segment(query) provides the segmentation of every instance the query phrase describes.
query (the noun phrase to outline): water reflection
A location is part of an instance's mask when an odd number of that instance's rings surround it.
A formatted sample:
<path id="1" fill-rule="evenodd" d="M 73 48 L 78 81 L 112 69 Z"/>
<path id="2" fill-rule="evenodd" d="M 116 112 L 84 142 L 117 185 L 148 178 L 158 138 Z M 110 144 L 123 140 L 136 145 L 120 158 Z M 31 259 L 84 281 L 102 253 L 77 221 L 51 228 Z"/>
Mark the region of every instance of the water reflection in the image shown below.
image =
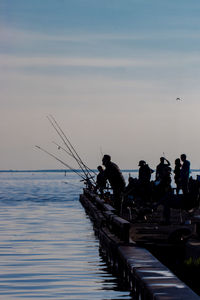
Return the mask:
<path id="1" fill-rule="evenodd" d="M 81 189 L 81 184 L 78 178 L 71 173 L 67 175 L 67 179 L 77 186 L 62 183 L 63 174 L 52 174 L 9 173 L 0 175 L 0 203 L 1 207 L 0 214 L 0 299 L 31 299 L 35 298 L 46 299 L 74 299 L 78 300 L 101 299 L 131 299 L 129 292 L 119 285 L 117 278 L 113 277 L 99 253 L 99 243 L 94 234 L 92 226 L 81 205 L 78 200 Z"/>

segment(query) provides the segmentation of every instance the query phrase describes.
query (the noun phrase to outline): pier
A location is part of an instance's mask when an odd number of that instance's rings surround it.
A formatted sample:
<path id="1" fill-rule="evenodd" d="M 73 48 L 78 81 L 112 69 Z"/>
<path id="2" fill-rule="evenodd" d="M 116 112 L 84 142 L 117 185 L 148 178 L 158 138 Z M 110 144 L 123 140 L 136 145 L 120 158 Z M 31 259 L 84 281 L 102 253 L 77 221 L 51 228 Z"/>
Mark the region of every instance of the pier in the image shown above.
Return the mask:
<path id="1" fill-rule="evenodd" d="M 176 276 L 148 250 L 155 247 L 155 239 L 159 240 L 160 245 L 162 243 L 157 236 L 161 236 L 156 230 L 153 225 L 145 229 L 143 225 L 139 224 L 136 226 L 127 220 L 117 215 L 114 208 L 94 193 L 84 188 L 83 194 L 80 195 L 80 201 L 93 223 L 95 232 L 99 239 L 101 251 L 108 264 L 112 269 L 129 288 L 134 300 L 176 300 L 180 299 L 185 300 L 195 300 L 200 299 L 199 296 Z M 181 232 L 188 235 L 190 231 L 190 227 L 181 228 L 182 232 L 177 225 L 177 232 Z M 150 240 L 150 236 L 149 232 L 154 233 L 154 240 Z M 143 227 L 143 234 L 140 233 Z"/>

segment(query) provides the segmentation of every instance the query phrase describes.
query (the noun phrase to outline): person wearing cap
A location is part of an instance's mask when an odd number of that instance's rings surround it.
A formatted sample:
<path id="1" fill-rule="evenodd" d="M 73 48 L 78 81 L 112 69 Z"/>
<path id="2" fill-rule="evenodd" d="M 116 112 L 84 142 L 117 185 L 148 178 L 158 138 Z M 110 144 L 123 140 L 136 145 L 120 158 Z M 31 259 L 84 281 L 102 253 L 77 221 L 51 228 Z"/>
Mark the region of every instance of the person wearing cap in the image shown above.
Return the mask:
<path id="1" fill-rule="evenodd" d="M 111 156 L 106 154 L 103 156 L 102 163 L 105 167 L 104 174 L 106 179 L 108 180 L 113 191 L 114 205 L 118 212 L 120 212 L 122 199 L 122 193 L 124 192 L 125 186 L 126 185 L 125 182 L 124 178 L 119 168 L 115 163 L 111 161 Z"/>

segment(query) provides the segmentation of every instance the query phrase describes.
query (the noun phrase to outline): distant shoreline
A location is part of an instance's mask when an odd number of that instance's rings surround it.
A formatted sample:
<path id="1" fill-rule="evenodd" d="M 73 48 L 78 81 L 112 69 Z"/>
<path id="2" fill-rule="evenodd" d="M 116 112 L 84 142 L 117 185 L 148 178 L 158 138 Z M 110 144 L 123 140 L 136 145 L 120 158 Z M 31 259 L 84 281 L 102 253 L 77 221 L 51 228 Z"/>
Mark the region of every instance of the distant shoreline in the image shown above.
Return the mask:
<path id="1" fill-rule="evenodd" d="M 61 173 L 71 173 L 75 172 L 73 170 L 57 169 L 43 169 L 39 170 L 0 170 L 0 173 L 10 173 L 29 172 L 29 173 L 32 172 L 32 173 L 36 172 L 40 173 L 43 172 L 50 173 L 50 172 L 54 173 L 52 172 L 56 173 L 54 172 Z M 123 169 L 120 171 L 125 172 L 138 172 L 138 169 L 126 169 L 128 170 L 124 169 L 123 171 Z M 77 172 L 83 172 L 82 170 L 78 169 L 73 169 Z M 98 172 L 97 171 L 96 169 L 92 169 L 90 170 Z"/>
<path id="2" fill-rule="evenodd" d="M 0 170 L 0 173 L 31 173 L 66 173 L 71 173 L 75 172 L 72 170 L 56 169 L 42 169 L 40 170 Z M 138 169 L 123 169 L 120 171 L 125 172 L 138 172 Z M 200 169 L 191 169 L 191 172 L 200 172 Z M 83 172 L 82 170 L 78 169 L 73 169 L 77 172 Z M 92 171 L 97 171 L 96 169 L 92 169 Z"/>

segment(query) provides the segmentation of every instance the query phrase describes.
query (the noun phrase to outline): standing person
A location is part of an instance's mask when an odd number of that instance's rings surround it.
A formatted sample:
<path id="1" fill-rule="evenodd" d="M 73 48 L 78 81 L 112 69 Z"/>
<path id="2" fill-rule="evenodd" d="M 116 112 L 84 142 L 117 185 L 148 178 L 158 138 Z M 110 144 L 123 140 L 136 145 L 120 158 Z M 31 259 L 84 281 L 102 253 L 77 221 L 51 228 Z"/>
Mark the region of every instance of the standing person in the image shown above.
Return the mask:
<path id="1" fill-rule="evenodd" d="M 160 181 L 165 177 L 169 167 L 170 167 L 170 163 L 166 158 L 162 157 L 160 157 L 160 163 L 157 165 L 156 170 L 156 180 L 159 180 Z"/>
<path id="2" fill-rule="evenodd" d="M 171 170 L 170 163 L 166 158 L 162 157 L 160 157 L 160 163 L 157 165 L 156 170 L 156 180 L 159 181 L 159 188 L 161 195 L 166 193 L 167 192 L 171 190 Z"/>
<path id="3" fill-rule="evenodd" d="M 140 190 L 140 194 L 142 198 L 143 201 L 145 202 L 149 200 L 151 196 L 151 186 L 150 182 L 151 178 L 151 174 L 154 172 L 144 160 L 140 160 L 138 166 L 140 167 L 139 170 L 139 178 L 138 178 Z"/>
<path id="4" fill-rule="evenodd" d="M 138 166 L 140 167 L 139 170 L 139 182 L 142 184 L 150 183 L 151 175 L 152 171 L 148 165 L 144 160 L 140 160 Z"/>
<path id="5" fill-rule="evenodd" d="M 176 186 L 176 194 L 178 195 L 181 188 L 181 162 L 179 158 L 178 157 L 175 161 L 174 175 L 174 179 Z"/>
<path id="6" fill-rule="evenodd" d="M 105 175 L 104 170 L 102 166 L 98 166 L 97 168 L 99 172 L 97 175 L 96 182 L 96 189 L 99 189 L 101 195 L 103 195 L 104 188 L 105 190 L 106 188 L 106 180 L 107 182 Z"/>
<path id="7" fill-rule="evenodd" d="M 186 159 L 186 157 L 187 159 L 186 154 L 181 154 L 180 158 L 182 162 L 181 170 L 180 174 L 181 180 L 181 185 L 183 193 L 183 194 L 187 194 L 189 192 L 188 187 L 189 180 L 190 168 L 190 162 Z"/>
<path id="8" fill-rule="evenodd" d="M 105 172 L 104 170 L 105 177 L 109 182 L 113 191 L 114 203 L 114 205 L 118 212 L 120 212 L 122 201 L 122 194 L 125 188 L 125 181 L 123 176 L 119 168 L 116 164 L 111 161 L 111 156 L 106 154 L 106 155 L 103 156 L 102 163 L 105 167 Z"/>

